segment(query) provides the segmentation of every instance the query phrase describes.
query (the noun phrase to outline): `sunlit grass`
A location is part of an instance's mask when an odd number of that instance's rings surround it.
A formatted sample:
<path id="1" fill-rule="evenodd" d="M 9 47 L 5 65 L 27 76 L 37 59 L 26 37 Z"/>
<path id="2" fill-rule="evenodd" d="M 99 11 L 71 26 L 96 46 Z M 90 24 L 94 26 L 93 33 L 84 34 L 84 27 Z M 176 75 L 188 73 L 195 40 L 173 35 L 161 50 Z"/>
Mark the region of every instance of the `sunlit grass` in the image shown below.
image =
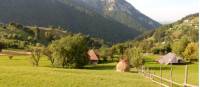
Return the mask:
<path id="1" fill-rule="evenodd" d="M 121 73 L 115 72 L 115 63 L 104 64 L 100 64 L 96 66 L 88 66 L 87 65 L 85 69 L 71 69 L 55 68 L 49 67 L 51 62 L 47 61 L 47 58 L 43 57 L 40 63 L 39 67 L 32 67 L 31 63 L 28 60 L 29 56 L 16 56 L 11 60 L 6 56 L 0 56 L 0 87 L 157 87 L 156 84 L 145 78 L 141 75 L 137 73 Z"/>
<path id="2" fill-rule="evenodd" d="M 188 82 L 189 84 L 198 85 L 199 81 L 198 76 L 199 78 L 198 74 L 199 76 L 198 67 L 198 63 L 193 63 L 195 64 L 189 64 L 188 67 Z M 185 65 L 172 65 L 173 72 L 172 73 L 173 80 L 179 83 L 184 83 L 185 69 Z M 156 75 L 160 75 L 160 64 L 159 64 L 155 62 L 146 62 L 145 66 L 150 68 L 151 73 L 152 72 L 155 72 Z M 165 78 L 170 79 L 170 72 L 171 68 L 170 65 L 162 65 L 162 74 L 164 75 L 161 75 Z M 157 58 L 159 58 L 159 56 L 155 55 L 149 55 L 151 56 L 147 56 L 145 57 L 149 60 L 153 60 Z"/>

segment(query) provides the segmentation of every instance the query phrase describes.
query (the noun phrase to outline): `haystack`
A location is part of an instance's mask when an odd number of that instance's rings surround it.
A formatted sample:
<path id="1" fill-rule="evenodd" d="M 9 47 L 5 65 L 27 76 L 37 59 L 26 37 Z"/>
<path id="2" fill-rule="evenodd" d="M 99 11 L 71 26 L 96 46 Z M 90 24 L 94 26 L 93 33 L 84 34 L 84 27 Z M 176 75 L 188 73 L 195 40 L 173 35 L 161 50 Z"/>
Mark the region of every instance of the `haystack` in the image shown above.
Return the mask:
<path id="1" fill-rule="evenodd" d="M 128 59 L 120 59 L 120 60 L 117 65 L 116 67 L 116 71 L 119 72 L 128 72 L 130 69 L 130 65 Z"/>

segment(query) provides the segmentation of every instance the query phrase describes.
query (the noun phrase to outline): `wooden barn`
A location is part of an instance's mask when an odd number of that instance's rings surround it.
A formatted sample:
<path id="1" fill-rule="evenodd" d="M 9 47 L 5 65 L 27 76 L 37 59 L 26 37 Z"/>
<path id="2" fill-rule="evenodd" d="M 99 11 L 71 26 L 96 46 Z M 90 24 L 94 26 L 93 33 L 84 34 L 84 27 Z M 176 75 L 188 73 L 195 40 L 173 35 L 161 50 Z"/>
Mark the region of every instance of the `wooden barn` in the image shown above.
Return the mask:
<path id="1" fill-rule="evenodd" d="M 99 54 L 93 49 L 91 50 L 89 50 L 88 53 L 89 58 L 90 62 L 90 64 L 96 64 L 94 65 L 98 64 L 99 58 Z"/>
<path id="2" fill-rule="evenodd" d="M 183 58 L 176 56 L 176 54 L 174 53 L 169 53 L 156 60 L 158 63 L 167 65 L 170 64 L 181 64 L 185 63 L 183 59 Z"/>

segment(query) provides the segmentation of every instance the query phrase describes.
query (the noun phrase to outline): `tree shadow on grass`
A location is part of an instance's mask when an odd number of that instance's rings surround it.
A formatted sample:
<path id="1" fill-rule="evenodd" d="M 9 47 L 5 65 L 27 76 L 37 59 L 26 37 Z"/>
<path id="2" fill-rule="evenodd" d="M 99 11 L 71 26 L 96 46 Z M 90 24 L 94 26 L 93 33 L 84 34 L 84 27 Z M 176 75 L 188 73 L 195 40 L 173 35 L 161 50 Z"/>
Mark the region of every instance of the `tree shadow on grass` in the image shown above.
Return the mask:
<path id="1" fill-rule="evenodd" d="M 160 67 L 149 67 L 150 70 L 160 70 Z M 172 68 L 168 67 L 162 67 L 162 70 L 170 70 Z"/>
<path id="2" fill-rule="evenodd" d="M 133 73 L 138 73 L 138 71 L 134 71 L 136 70 L 132 71 L 134 70 L 128 72 Z"/>
<path id="3" fill-rule="evenodd" d="M 84 69 L 93 70 L 114 70 L 115 69 L 115 65 L 106 65 L 100 64 L 102 65 L 92 65 L 84 67 Z"/>

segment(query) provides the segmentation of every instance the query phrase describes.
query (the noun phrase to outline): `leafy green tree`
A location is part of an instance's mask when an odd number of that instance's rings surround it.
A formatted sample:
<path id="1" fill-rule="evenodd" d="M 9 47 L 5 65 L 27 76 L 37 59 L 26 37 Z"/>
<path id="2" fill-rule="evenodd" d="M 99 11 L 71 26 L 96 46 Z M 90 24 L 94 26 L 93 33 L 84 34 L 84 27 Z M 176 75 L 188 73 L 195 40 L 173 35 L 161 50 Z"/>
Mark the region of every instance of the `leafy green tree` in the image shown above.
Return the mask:
<path id="1" fill-rule="evenodd" d="M 173 43 L 171 49 L 172 47 L 172 52 L 176 53 L 177 55 L 182 56 L 182 51 L 183 53 L 186 47 L 189 42 L 187 38 L 185 37 L 181 38 L 180 40 L 176 41 Z"/>
<path id="2" fill-rule="evenodd" d="M 132 65 L 134 67 L 139 68 L 144 64 L 143 51 L 141 49 L 134 47 L 132 48 L 130 48 L 126 50 L 125 54 L 129 60 L 131 66 Z"/>
<path id="3" fill-rule="evenodd" d="M 87 54 L 88 48 L 88 38 L 82 35 L 78 34 L 74 35 L 72 35 L 64 37 L 59 40 L 54 41 L 51 45 L 50 48 L 51 49 L 53 53 L 51 54 L 53 54 L 53 58 L 55 58 L 55 64 L 53 64 L 57 67 L 63 66 L 61 67 L 66 68 L 79 68 L 87 64 L 88 64 L 88 58 Z"/>
<path id="4" fill-rule="evenodd" d="M 183 53 L 185 59 L 189 60 L 194 59 L 198 59 L 199 57 L 198 53 L 199 55 L 199 50 L 198 43 L 197 43 L 191 42 L 193 43 L 189 43 L 186 48 L 184 52 Z"/>

